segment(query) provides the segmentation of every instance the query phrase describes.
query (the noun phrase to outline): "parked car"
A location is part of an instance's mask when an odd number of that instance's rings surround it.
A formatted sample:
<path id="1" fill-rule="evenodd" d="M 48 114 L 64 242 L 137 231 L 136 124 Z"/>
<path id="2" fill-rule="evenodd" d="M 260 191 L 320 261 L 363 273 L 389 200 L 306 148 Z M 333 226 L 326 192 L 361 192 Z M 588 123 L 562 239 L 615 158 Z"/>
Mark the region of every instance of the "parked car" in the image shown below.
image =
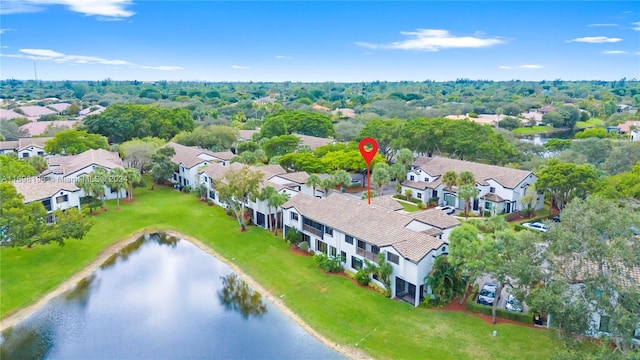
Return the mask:
<path id="1" fill-rule="evenodd" d="M 547 228 L 545 224 L 538 222 L 533 222 L 531 223 L 523 223 L 521 224 L 522 226 L 530 229 L 539 231 L 547 233 Z"/>
<path id="2" fill-rule="evenodd" d="M 559 213 L 558 215 L 555 216 L 551 219 L 555 222 L 561 222 L 561 218 Z"/>
<path id="3" fill-rule="evenodd" d="M 485 283 L 482 287 L 480 291 L 478 296 L 477 303 L 487 305 L 493 305 L 494 301 L 497 301 L 496 297 L 497 285 L 490 283 Z M 498 297 L 499 300 L 499 294 Z"/>
<path id="4" fill-rule="evenodd" d="M 445 213 L 450 215 L 454 213 L 456 209 L 450 206 L 437 206 L 435 209 L 444 211 Z"/>
<path id="5" fill-rule="evenodd" d="M 521 302 L 517 300 L 515 296 L 511 294 L 509 294 L 507 299 L 505 303 L 505 309 L 509 311 L 519 312 L 523 312 L 523 307 Z"/>

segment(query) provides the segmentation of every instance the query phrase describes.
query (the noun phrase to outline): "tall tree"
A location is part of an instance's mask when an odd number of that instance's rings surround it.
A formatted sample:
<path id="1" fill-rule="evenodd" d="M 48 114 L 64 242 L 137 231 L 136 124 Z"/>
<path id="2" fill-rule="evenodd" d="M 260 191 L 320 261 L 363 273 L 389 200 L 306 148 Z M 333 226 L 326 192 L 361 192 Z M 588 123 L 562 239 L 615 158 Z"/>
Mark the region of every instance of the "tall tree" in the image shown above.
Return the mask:
<path id="1" fill-rule="evenodd" d="M 120 144 L 119 149 L 120 156 L 128 163 L 128 166 L 137 168 L 140 172 L 144 172 L 146 167 L 152 162 L 152 157 L 160 147 L 164 145 L 165 141 L 161 139 L 148 137 L 143 139 L 133 139 Z"/>
<path id="2" fill-rule="evenodd" d="M 471 224 L 465 223 L 460 226 L 453 229 L 450 234 L 449 240 L 450 252 L 447 260 L 454 266 L 460 269 L 465 276 L 466 280 L 465 290 L 482 274 L 486 266 L 487 260 L 478 229 Z M 460 305 L 464 302 L 467 293 L 460 298 Z"/>
<path id="3" fill-rule="evenodd" d="M 547 166 L 539 172 L 537 184 L 538 189 L 543 190 L 550 196 L 560 210 L 562 210 L 566 203 L 573 198 L 576 197 L 584 199 L 589 194 L 596 189 L 600 181 L 596 169 L 591 164 L 578 165 L 571 163 L 563 163 L 552 159 Z"/>
<path id="4" fill-rule="evenodd" d="M 97 134 L 91 134 L 83 130 L 67 130 L 56 134 L 52 139 L 48 140 L 45 144 L 45 152 L 55 154 L 61 154 L 72 155 L 81 153 L 91 149 L 103 149 L 108 150 L 109 146 L 105 137 Z"/>
<path id="5" fill-rule="evenodd" d="M 276 207 L 276 219 L 275 234 L 277 237 L 278 230 L 281 226 L 282 222 L 281 217 L 282 215 L 282 211 L 278 211 L 289 199 L 289 194 L 285 193 L 278 193 L 276 192 L 270 196 L 268 201 L 270 205 Z"/>
<path id="6" fill-rule="evenodd" d="M 478 194 L 478 190 L 473 185 L 469 184 L 465 184 L 459 187 L 458 196 L 464 201 L 465 207 L 465 213 L 467 220 L 469 215 L 470 209 L 470 200 L 477 198 Z"/>
<path id="7" fill-rule="evenodd" d="M 28 177 L 37 175 L 38 173 L 34 167 L 27 162 L 22 161 L 18 160 L 15 155 L 0 155 L 0 181 L 9 181 L 19 179 L 24 177 Z"/>
<path id="8" fill-rule="evenodd" d="M 321 179 L 317 174 L 311 174 L 304 185 L 312 187 L 313 195 L 314 197 L 316 194 L 316 187 L 319 187 L 321 183 L 322 180 Z"/>
<path id="9" fill-rule="evenodd" d="M 402 165 L 405 170 L 405 174 L 414 160 L 413 153 L 414 152 L 409 149 L 405 148 L 401 148 L 396 155 L 396 163 Z"/>
<path id="10" fill-rule="evenodd" d="M 258 199 L 263 201 L 267 201 L 268 209 L 267 220 L 267 229 L 271 230 L 273 226 L 272 221 L 272 213 L 271 208 L 273 205 L 271 201 L 270 200 L 273 195 L 277 193 L 277 190 L 272 186 L 269 185 L 262 188 L 258 196 Z"/>
<path id="11" fill-rule="evenodd" d="M 246 205 L 249 199 L 258 197 L 258 188 L 264 174 L 260 171 L 252 171 L 248 166 L 244 166 L 239 170 L 231 169 L 227 170 L 221 180 L 214 185 L 219 194 L 220 199 L 226 203 L 232 210 L 238 221 L 241 231 L 246 231 L 246 225 L 244 217 Z"/>
<path id="12" fill-rule="evenodd" d="M 374 138 L 378 144 L 380 153 L 385 157 L 387 162 L 390 161 L 395 153 L 394 148 L 400 137 L 403 121 L 396 119 L 391 120 L 377 119 L 368 121 L 356 139 L 361 140 L 362 138 L 369 137 Z"/>
<path id="13" fill-rule="evenodd" d="M 133 190 L 134 186 L 142 181 L 142 177 L 138 169 L 134 168 L 126 168 L 125 172 L 126 180 L 127 196 L 129 201 L 133 201 Z"/>
<path id="14" fill-rule="evenodd" d="M 155 184 L 159 184 L 164 182 L 171 178 L 175 170 L 176 166 L 171 160 L 171 156 L 175 155 L 175 150 L 170 146 L 160 148 L 152 157 L 153 163 L 151 170 L 151 173 L 153 180 L 152 190 L 155 188 Z"/>
<path id="15" fill-rule="evenodd" d="M 340 186 L 344 189 L 345 188 L 349 185 L 351 184 L 351 177 L 349 173 L 344 170 L 338 170 L 333 176 L 333 183 Z"/>
<path id="16" fill-rule="evenodd" d="M 389 167 L 386 163 L 378 163 L 374 168 L 372 173 L 371 180 L 379 189 L 379 196 L 382 196 L 383 192 L 383 188 L 385 184 L 389 183 L 390 180 Z"/>
<path id="17" fill-rule="evenodd" d="M 432 293 L 435 297 L 434 301 L 436 306 L 444 306 L 450 303 L 453 298 L 462 298 L 466 292 L 465 282 L 460 271 L 448 261 L 448 257 L 445 255 L 441 255 L 436 258 L 431 271 L 425 279 L 426 285 L 431 288 Z"/>
<path id="18" fill-rule="evenodd" d="M 467 185 L 475 186 L 476 182 L 476 181 L 472 172 L 468 171 L 463 171 L 458 175 L 457 180 L 457 184 L 458 186 Z"/>
<path id="19" fill-rule="evenodd" d="M 329 195 L 329 191 L 336 185 L 333 178 L 332 177 L 328 177 L 321 180 L 320 188 L 324 191 L 325 195 L 325 197 Z"/>
<path id="20" fill-rule="evenodd" d="M 446 172 L 445 172 L 442 177 L 442 183 L 447 187 L 449 191 L 452 191 L 454 185 L 457 185 L 458 179 L 458 177 L 455 171 L 451 170 L 450 170 Z"/>
<path id="21" fill-rule="evenodd" d="M 108 173 L 107 181 L 107 185 L 111 188 L 116 190 L 117 205 L 116 209 L 120 209 L 120 197 L 121 191 L 127 187 L 127 174 L 125 168 L 114 168 L 109 175 Z"/>

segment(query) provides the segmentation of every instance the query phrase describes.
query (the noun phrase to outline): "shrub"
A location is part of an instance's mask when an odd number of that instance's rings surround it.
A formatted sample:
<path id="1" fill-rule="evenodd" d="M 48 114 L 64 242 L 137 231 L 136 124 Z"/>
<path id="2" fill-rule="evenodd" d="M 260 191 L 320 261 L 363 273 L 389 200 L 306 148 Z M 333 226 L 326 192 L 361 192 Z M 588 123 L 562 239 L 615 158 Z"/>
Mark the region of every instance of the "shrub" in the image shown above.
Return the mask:
<path id="1" fill-rule="evenodd" d="M 430 206 L 434 206 L 438 204 L 439 198 L 437 197 L 431 197 L 428 201 L 428 205 Z"/>
<path id="2" fill-rule="evenodd" d="M 362 269 L 358 271 L 355 276 L 356 281 L 361 285 L 366 286 L 368 285 L 370 281 L 369 272 L 364 269 Z"/>
<path id="3" fill-rule="evenodd" d="M 183 187 L 182 191 L 185 193 L 190 193 L 192 190 L 191 186 L 187 185 Z"/>
<path id="4" fill-rule="evenodd" d="M 214 204 L 213 200 L 209 199 L 206 200 L 208 201 L 206 201 L 209 206 L 213 206 Z"/>
<path id="5" fill-rule="evenodd" d="M 341 272 L 343 269 L 340 258 L 336 257 L 332 258 L 323 253 L 320 253 L 313 256 L 314 261 L 317 263 L 320 268 L 328 272 L 334 273 Z"/>
<path id="6" fill-rule="evenodd" d="M 345 270 L 344 273 L 347 277 L 351 279 L 355 279 L 356 275 L 357 274 L 350 270 Z"/>
<path id="7" fill-rule="evenodd" d="M 422 200 L 415 198 L 409 198 L 408 200 L 416 204 L 417 205 L 418 205 L 422 203 L 423 203 Z"/>
<path id="8" fill-rule="evenodd" d="M 399 194 L 393 195 L 394 198 L 397 198 L 403 200 L 407 200 L 407 197 L 405 195 Z"/>
<path id="9" fill-rule="evenodd" d="M 301 242 L 300 242 L 298 246 L 301 250 L 306 251 L 308 251 L 309 247 L 309 243 L 305 241 Z"/>
<path id="10" fill-rule="evenodd" d="M 293 228 L 289 228 L 285 236 L 285 239 L 289 245 L 294 246 L 300 247 L 300 243 L 302 240 L 302 233 L 300 233 L 297 229 Z M 307 246 L 308 248 L 308 243 Z"/>
<path id="11" fill-rule="evenodd" d="M 369 285 L 372 288 L 377 292 L 381 294 L 386 297 L 390 296 L 389 295 L 387 291 L 384 287 L 380 286 L 374 282 L 370 282 Z"/>
<path id="12" fill-rule="evenodd" d="M 426 208 L 426 204 L 425 204 L 422 202 L 421 202 L 417 204 L 419 209 L 424 209 Z"/>

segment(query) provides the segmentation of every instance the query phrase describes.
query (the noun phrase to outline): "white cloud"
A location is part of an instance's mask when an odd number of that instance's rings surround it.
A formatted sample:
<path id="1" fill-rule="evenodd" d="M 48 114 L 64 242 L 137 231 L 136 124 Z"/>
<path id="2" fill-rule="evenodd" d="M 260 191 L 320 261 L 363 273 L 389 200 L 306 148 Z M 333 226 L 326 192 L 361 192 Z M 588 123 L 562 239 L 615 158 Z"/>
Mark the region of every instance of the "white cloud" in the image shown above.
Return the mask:
<path id="1" fill-rule="evenodd" d="M 236 69 L 250 69 L 250 67 L 248 66 L 232 65 L 231 64 L 231 68 Z"/>
<path id="2" fill-rule="evenodd" d="M 544 68 L 544 66 L 536 64 L 524 64 L 526 65 L 522 65 L 518 66 L 519 68 L 526 69 L 539 69 Z"/>
<path id="3" fill-rule="evenodd" d="M 69 55 L 48 49 L 19 49 L 19 53 L 13 54 L 0 54 L 0 56 L 14 58 L 23 58 L 32 60 L 51 61 L 58 63 L 79 64 L 93 64 L 106 65 L 127 66 L 135 68 L 169 71 L 181 70 L 183 67 L 173 66 L 153 66 L 139 65 L 125 60 L 113 59 L 107 59 L 93 56 L 77 55 Z"/>
<path id="4" fill-rule="evenodd" d="M 626 51 L 618 50 L 610 50 L 608 51 L 603 51 L 603 54 L 615 55 L 616 54 L 624 54 L 628 53 Z"/>
<path id="5" fill-rule="evenodd" d="M 275 55 L 276 59 L 281 59 L 290 60 L 294 58 L 290 56 L 280 55 Z"/>
<path id="6" fill-rule="evenodd" d="M 68 7 L 70 11 L 81 13 L 88 16 L 97 16 L 115 18 L 124 18 L 132 16 L 136 13 L 127 9 L 128 6 L 132 5 L 132 0 L 25 0 L 21 1 L 17 0 L 3 0 L 0 6 L 0 12 L 4 15 L 9 14 L 39 12 L 43 10 L 49 5 L 63 5 Z"/>
<path id="7" fill-rule="evenodd" d="M 594 24 L 589 24 L 588 27 L 614 27 L 618 26 L 618 24 L 610 23 L 596 23 Z"/>
<path id="8" fill-rule="evenodd" d="M 509 66 L 501 65 L 497 67 L 500 69 L 507 70 L 512 68 Z"/>
<path id="9" fill-rule="evenodd" d="M 636 31 L 640 31 L 640 22 L 635 22 L 631 24 L 633 25 L 632 29 Z"/>
<path id="10" fill-rule="evenodd" d="M 592 37 L 584 37 L 576 38 L 571 40 L 567 40 L 567 42 L 574 42 L 593 43 L 614 43 L 619 42 L 624 40 L 620 38 L 612 38 L 604 36 L 594 36 Z"/>
<path id="11" fill-rule="evenodd" d="M 483 48 L 505 43 L 502 39 L 496 38 L 487 38 L 480 36 L 453 36 L 448 30 L 434 29 L 418 29 L 413 32 L 402 31 L 400 34 L 411 38 L 402 41 L 398 41 L 387 44 L 378 44 L 366 42 L 356 42 L 355 45 L 373 49 L 397 49 L 404 50 L 427 51 L 435 52 L 441 49 L 454 48 Z"/>
<path id="12" fill-rule="evenodd" d="M 6 31 L 10 31 L 12 29 L 6 28 L 0 28 L 0 34 L 2 34 L 6 32 Z"/>

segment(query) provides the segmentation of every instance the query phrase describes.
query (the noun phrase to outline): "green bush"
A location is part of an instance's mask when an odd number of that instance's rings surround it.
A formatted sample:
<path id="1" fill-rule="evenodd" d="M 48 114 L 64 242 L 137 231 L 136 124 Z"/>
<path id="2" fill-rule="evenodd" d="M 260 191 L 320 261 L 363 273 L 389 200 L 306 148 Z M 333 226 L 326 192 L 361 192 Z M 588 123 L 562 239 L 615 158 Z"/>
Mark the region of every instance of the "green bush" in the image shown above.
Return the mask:
<path id="1" fill-rule="evenodd" d="M 422 200 L 415 198 L 412 198 L 408 199 L 408 200 L 418 205 L 422 203 L 423 203 Z"/>
<path id="2" fill-rule="evenodd" d="M 361 285 L 366 286 L 369 284 L 370 280 L 369 274 L 366 270 L 362 269 L 358 271 L 355 276 L 356 281 Z"/>
<path id="3" fill-rule="evenodd" d="M 335 273 L 343 271 L 343 268 L 341 263 L 341 259 L 337 257 L 331 258 L 324 253 L 320 253 L 313 256 L 314 261 L 318 264 L 319 267 L 328 272 Z"/>
<path id="4" fill-rule="evenodd" d="M 497 308 L 496 313 L 497 317 L 503 318 L 523 323 L 529 324 L 533 323 L 533 314 L 530 313 L 516 312 L 505 310 L 507 309 Z"/>
<path id="5" fill-rule="evenodd" d="M 432 197 L 428 200 L 428 204 L 431 206 L 437 205 L 439 200 L 439 198 L 437 197 Z"/>
<path id="6" fill-rule="evenodd" d="M 386 297 L 388 297 L 389 296 L 387 290 L 383 287 L 382 287 L 377 284 L 373 282 L 370 282 L 369 285 L 372 288 L 377 292 L 381 294 Z"/>
<path id="7" fill-rule="evenodd" d="M 301 241 L 298 246 L 301 250 L 306 251 L 308 251 L 309 247 L 309 243 L 306 241 Z"/>
<path id="8" fill-rule="evenodd" d="M 403 200 L 407 200 L 407 196 L 401 194 L 397 194 L 392 196 L 395 198 L 397 198 Z"/>
<path id="9" fill-rule="evenodd" d="M 515 224 L 514 227 L 515 231 L 520 231 L 526 229 L 525 227 L 519 224 Z"/>
<path id="10" fill-rule="evenodd" d="M 299 247 L 302 240 L 302 233 L 297 230 L 297 229 L 293 228 L 289 228 L 285 236 L 285 239 L 291 246 L 295 246 Z"/>
<path id="11" fill-rule="evenodd" d="M 351 279 L 355 279 L 356 273 L 352 272 L 354 271 L 349 270 L 345 270 L 344 273 L 347 277 Z"/>

